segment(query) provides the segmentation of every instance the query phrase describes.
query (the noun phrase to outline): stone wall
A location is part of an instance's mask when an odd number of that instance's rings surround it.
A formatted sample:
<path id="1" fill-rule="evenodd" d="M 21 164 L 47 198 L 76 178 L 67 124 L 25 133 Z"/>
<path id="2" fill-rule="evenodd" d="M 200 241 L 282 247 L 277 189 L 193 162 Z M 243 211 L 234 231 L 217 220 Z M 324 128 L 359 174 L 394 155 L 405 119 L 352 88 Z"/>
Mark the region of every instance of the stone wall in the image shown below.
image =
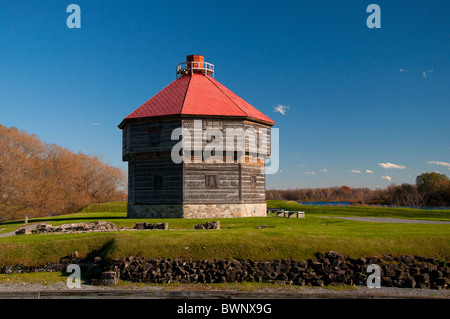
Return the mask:
<path id="1" fill-rule="evenodd" d="M 382 259 L 374 257 L 357 259 L 343 256 L 334 252 L 329 252 L 325 254 L 317 253 L 316 258 L 305 261 L 293 260 L 254 261 L 248 260 L 192 260 L 188 261 L 165 259 L 150 259 L 129 257 L 111 261 L 104 265 L 103 270 L 107 272 L 115 272 L 117 278 L 128 281 L 150 283 L 169 283 L 173 282 L 190 283 L 257 282 L 315 286 L 324 286 L 334 284 L 359 285 L 366 286 L 366 281 L 370 273 L 366 273 L 368 265 L 375 264 L 381 267 L 381 285 L 386 287 L 448 289 L 450 288 L 450 271 L 449 264 L 432 258 L 416 257 L 408 255 L 397 257 L 386 256 Z"/>
<path id="2" fill-rule="evenodd" d="M 127 217 L 130 218 L 222 218 L 245 217 L 262 217 L 266 216 L 266 203 L 241 204 L 195 204 L 173 205 L 128 205 Z"/>
<path id="3" fill-rule="evenodd" d="M 136 205 L 128 204 L 127 209 L 127 218 L 183 218 L 183 214 L 182 205 Z"/>
<path id="4" fill-rule="evenodd" d="M 195 204 L 183 205 L 183 218 L 221 218 L 244 217 L 263 217 L 267 215 L 266 210 L 266 203 L 259 203 L 249 204 Z"/>
<path id="5" fill-rule="evenodd" d="M 304 261 L 298 260 L 277 260 L 263 261 L 241 260 L 205 260 L 151 259 L 139 257 L 129 257 L 113 260 L 102 261 L 98 256 L 91 261 L 79 259 L 78 254 L 72 254 L 59 263 L 49 263 L 43 266 L 29 267 L 21 265 L 0 267 L 0 273 L 8 274 L 13 273 L 55 271 L 65 271 L 69 264 L 79 264 L 82 270 L 86 269 L 95 274 L 91 278 L 91 285 L 109 285 L 117 283 L 119 279 L 133 282 L 152 283 L 204 283 L 261 282 L 307 286 L 325 286 L 334 284 L 357 285 L 366 286 L 366 280 L 370 274 L 365 271 L 370 264 L 377 264 L 381 269 L 381 287 L 450 289 L 450 264 L 433 258 L 407 255 L 396 257 L 386 255 L 382 258 L 373 257 L 365 258 L 356 258 L 346 257 L 335 252 L 325 253 L 316 253 L 316 258 Z"/>

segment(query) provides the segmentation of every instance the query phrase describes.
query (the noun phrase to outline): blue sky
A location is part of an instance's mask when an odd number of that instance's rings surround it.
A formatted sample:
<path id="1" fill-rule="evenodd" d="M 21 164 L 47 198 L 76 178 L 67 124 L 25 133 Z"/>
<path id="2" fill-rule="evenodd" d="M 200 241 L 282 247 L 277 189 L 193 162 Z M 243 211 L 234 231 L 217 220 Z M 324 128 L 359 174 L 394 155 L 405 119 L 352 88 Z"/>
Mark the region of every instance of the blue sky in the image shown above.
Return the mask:
<path id="1" fill-rule="evenodd" d="M 390 184 L 413 183 L 420 172 L 437 171 L 449 175 L 450 149 L 450 42 L 449 1 L 346 0 L 288 1 L 197 1 L 191 5 L 189 1 L 83 1 L 79 0 L 27 1 L 0 0 L 0 124 L 14 126 L 39 136 L 42 140 L 86 153 L 98 155 L 114 166 L 127 167 L 121 160 L 121 133 L 117 126 L 123 118 L 175 79 L 175 66 L 190 54 L 200 54 L 215 65 L 215 78 L 277 122 L 280 133 L 280 172 L 267 177 L 267 188 L 349 186 L 385 187 Z M 381 7 L 381 29 L 368 29 L 366 7 L 373 2 Z M 81 9 L 81 29 L 67 29 L 67 5 L 77 3 Z"/>

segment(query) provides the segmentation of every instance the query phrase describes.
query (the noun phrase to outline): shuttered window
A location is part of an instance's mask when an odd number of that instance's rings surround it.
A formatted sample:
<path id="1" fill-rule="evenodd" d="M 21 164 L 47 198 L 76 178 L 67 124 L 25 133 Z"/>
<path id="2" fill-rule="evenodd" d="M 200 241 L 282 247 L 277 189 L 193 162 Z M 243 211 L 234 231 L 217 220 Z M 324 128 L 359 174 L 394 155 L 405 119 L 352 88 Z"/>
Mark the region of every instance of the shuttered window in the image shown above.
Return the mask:
<path id="1" fill-rule="evenodd" d="M 251 188 L 256 188 L 257 186 L 257 180 L 255 175 L 254 175 L 250 177 L 250 184 Z"/>
<path id="2" fill-rule="evenodd" d="M 155 175 L 154 178 L 153 188 L 158 189 L 162 188 L 163 181 L 163 177 L 160 175 Z"/>
<path id="3" fill-rule="evenodd" d="M 218 175 L 207 175 L 206 174 L 205 179 L 206 188 L 218 188 Z"/>

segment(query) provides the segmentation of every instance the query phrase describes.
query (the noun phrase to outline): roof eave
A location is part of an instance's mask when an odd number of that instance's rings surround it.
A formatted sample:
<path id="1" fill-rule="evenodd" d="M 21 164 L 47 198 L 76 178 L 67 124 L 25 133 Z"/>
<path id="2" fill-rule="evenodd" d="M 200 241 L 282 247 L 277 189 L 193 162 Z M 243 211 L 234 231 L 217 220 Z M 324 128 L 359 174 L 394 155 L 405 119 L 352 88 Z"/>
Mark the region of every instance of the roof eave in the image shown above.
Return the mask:
<path id="1" fill-rule="evenodd" d="M 269 121 L 251 117 L 247 116 L 235 116 L 217 115 L 213 115 L 179 114 L 174 114 L 172 115 L 154 116 L 146 117 L 126 118 L 118 125 L 119 129 L 123 129 L 128 122 L 139 122 L 148 120 L 152 119 L 153 120 L 180 119 L 190 119 L 194 118 L 205 119 L 223 119 L 238 120 L 242 120 L 242 121 L 246 120 L 266 125 L 271 126 L 275 125 L 276 123 L 272 121 Z"/>

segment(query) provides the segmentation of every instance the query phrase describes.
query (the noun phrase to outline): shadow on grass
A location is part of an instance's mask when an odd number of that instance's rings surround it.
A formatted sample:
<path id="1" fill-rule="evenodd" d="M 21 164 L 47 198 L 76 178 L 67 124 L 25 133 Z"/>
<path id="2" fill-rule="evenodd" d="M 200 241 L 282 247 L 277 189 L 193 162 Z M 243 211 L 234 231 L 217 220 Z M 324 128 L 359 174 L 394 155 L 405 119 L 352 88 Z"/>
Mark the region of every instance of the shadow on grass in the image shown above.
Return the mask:
<path id="1" fill-rule="evenodd" d="M 87 254 L 86 259 L 89 260 L 94 260 L 95 257 L 99 257 L 103 260 L 105 260 L 108 255 L 108 253 L 116 248 L 116 239 L 112 238 L 99 248 L 92 251 Z"/>
<path id="2" fill-rule="evenodd" d="M 95 257 L 100 257 L 104 261 L 109 252 L 114 249 L 115 244 L 115 239 L 110 239 L 112 240 L 107 241 L 103 246 L 88 253 L 85 260 L 92 262 Z M 91 279 L 98 278 L 101 273 L 101 267 L 95 267 L 93 268 L 81 268 L 81 284 L 88 285 L 92 285 Z M 67 279 L 74 273 L 69 273 L 65 270 L 61 272 L 60 278 L 61 276 Z"/>

